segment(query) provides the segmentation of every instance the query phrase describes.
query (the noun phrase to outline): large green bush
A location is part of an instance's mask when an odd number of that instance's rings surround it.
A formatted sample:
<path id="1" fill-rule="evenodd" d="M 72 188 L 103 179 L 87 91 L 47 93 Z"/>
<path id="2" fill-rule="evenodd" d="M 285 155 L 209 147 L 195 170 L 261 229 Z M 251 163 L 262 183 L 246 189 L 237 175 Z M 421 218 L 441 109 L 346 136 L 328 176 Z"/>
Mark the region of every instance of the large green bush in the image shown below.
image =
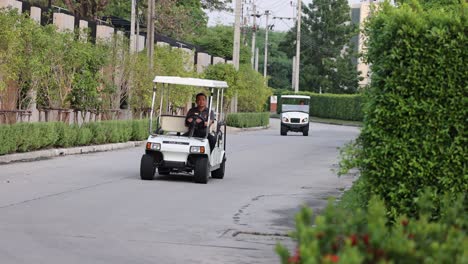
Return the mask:
<path id="1" fill-rule="evenodd" d="M 371 194 L 379 194 L 389 207 L 389 216 L 396 217 L 400 214 L 412 214 L 415 209 L 414 200 L 420 190 L 427 186 L 434 189 L 433 198 L 437 199 L 440 193 L 447 192 L 454 194 L 468 192 L 468 140 L 466 127 L 468 112 L 468 62 L 468 34 L 468 7 L 465 1 L 449 8 L 422 9 L 414 0 L 411 6 L 405 4 L 398 8 L 387 4 L 382 4 L 381 8 L 372 18 L 366 30 L 369 37 L 368 46 L 368 60 L 372 65 L 372 81 L 365 110 L 365 123 L 358 141 L 360 147 L 359 164 L 363 178 Z"/>
<path id="2" fill-rule="evenodd" d="M 308 92 L 300 92 L 299 95 L 306 95 L 311 97 L 310 104 L 310 116 L 325 118 L 329 118 L 342 120 L 361 121 L 363 120 L 363 96 L 360 94 L 344 95 L 346 94 L 320 94 Z M 278 101 L 277 112 L 280 113 L 282 108 L 281 101 L 281 95 L 278 95 Z M 282 95 L 288 94 L 287 92 Z"/>
<path id="3" fill-rule="evenodd" d="M 267 126 L 269 123 L 269 113 L 267 112 L 263 112 L 259 113 L 231 113 L 227 115 L 227 120 L 226 122 L 228 126 L 243 128 L 254 127 Z"/>

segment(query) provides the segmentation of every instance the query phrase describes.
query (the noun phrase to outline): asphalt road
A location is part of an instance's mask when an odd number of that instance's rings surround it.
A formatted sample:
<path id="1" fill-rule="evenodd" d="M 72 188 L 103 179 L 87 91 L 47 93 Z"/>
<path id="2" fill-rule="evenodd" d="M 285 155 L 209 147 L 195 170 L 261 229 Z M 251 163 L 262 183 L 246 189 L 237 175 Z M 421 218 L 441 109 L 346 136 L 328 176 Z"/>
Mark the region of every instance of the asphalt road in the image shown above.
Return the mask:
<path id="1" fill-rule="evenodd" d="M 337 196 L 352 183 L 353 175 L 337 178 L 335 171 L 338 157 L 338 148 L 358 135 L 359 128 L 312 123 L 308 138 L 298 133 L 291 133 L 286 137 L 280 136 L 278 120 L 272 119 L 270 129 L 230 134 L 227 140 L 228 152 L 225 179 L 211 179 L 207 185 L 193 183 L 189 175 L 174 175 L 157 178 L 153 181 L 140 181 L 139 176 L 139 163 L 144 146 L 116 151 L 60 157 L 46 160 L 0 165 L 0 263 L 10 264 L 29 263 L 40 264 L 107 263 L 280 263 L 273 247 L 278 241 L 293 249 L 295 243 L 284 236 L 294 228 L 294 215 L 302 204 L 321 209 L 329 196 Z"/>

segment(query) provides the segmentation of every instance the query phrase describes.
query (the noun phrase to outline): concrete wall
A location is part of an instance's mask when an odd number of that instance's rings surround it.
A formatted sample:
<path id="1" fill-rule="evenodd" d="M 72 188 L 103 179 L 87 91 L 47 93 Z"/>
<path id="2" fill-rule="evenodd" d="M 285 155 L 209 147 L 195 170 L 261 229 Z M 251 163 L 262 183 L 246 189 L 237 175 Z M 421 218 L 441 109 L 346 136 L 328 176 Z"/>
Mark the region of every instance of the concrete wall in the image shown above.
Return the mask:
<path id="1" fill-rule="evenodd" d="M 61 13 L 54 13 L 53 16 L 53 24 L 56 25 L 59 31 L 74 31 L 74 23 L 75 19 L 73 16 Z"/>
<path id="2" fill-rule="evenodd" d="M 86 39 L 88 35 L 88 21 L 82 20 L 79 21 L 80 38 L 82 40 L 86 40 Z"/>
<path id="3" fill-rule="evenodd" d="M 145 36 L 139 35 L 137 37 L 137 50 L 138 52 L 143 51 L 146 45 L 146 40 Z"/>
<path id="4" fill-rule="evenodd" d="M 185 59 L 184 64 L 186 72 L 187 71 L 193 71 L 195 66 L 194 64 L 195 62 L 195 57 L 194 59 L 195 54 L 194 51 L 191 50 L 186 48 L 180 48 L 186 55 L 184 59 Z"/>
<path id="5" fill-rule="evenodd" d="M 197 53 L 197 62 L 196 69 L 198 73 L 199 73 L 203 72 L 205 68 L 211 64 L 211 55 L 210 55 L 206 53 L 201 52 Z"/>
<path id="6" fill-rule="evenodd" d="M 31 7 L 30 14 L 31 19 L 32 19 L 38 23 L 40 23 L 41 22 L 41 18 L 42 14 L 41 13 L 41 9 L 37 7 Z"/>
<path id="7" fill-rule="evenodd" d="M 213 60 L 213 64 L 223 63 L 223 64 L 225 63 L 225 59 L 220 57 L 214 57 Z"/>
<path id="8" fill-rule="evenodd" d="M 101 41 L 108 42 L 112 40 L 115 29 L 112 27 L 104 25 L 97 25 L 96 32 L 96 39 L 97 41 Z"/>
<path id="9" fill-rule="evenodd" d="M 4 8 L 9 7 L 13 9 L 16 9 L 20 12 L 18 13 L 22 13 L 22 2 L 13 0 L 0 0 L 0 8 Z"/>
<path id="10" fill-rule="evenodd" d="M 157 43 L 156 41 L 156 45 L 159 46 L 169 46 L 171 45 L 165 42 L 158 41 Z"/>

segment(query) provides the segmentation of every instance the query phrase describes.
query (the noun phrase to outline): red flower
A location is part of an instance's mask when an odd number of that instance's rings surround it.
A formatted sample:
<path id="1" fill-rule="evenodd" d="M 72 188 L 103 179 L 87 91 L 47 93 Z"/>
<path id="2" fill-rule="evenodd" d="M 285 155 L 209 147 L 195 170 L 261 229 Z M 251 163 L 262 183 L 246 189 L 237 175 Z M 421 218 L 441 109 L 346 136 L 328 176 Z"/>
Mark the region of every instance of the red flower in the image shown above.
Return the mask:
<path id="1" fill-rule="evenodd" d="M 292 256 L 288 258 L 288 263 L 293 264 L 299 263 L 300 259 L 300 257 L 296 255 Z"/>
<path id="2" fill-rule="evenodd" d="M 365 245 L 368 246 L 369 244 L 369 235 L 368 234 L 364 234 L 362 237 L 362 239 Z"/>
<path id="3" fill-rule="evenodd" d="M 414 239 L 415 235 L 413 234 L 409 234 L 408 237 L 410 239 Z"/>
<path id="4" fill-rule="evenodd" d="M 296 250 L 295 255 L 288 258 L 288 263 L 295 264 L 295 263 L 299 263 L 300 261 L 300 252 L 299 248 L 296 248 Z"/>
<path id="5" fill-rule="evenodd" d="M 330 254 L 326 255 L 325 255 L 323 259 L 325 261 L 334 263 L 338 263 L 339 259 L 339 256 Z"/>
<path id="6" fill-rule="evenodd" d="M 358 244 L 358 238 L 356 234 L 354 234 L 349 237 L 349 238 L 351 241 L 351 245 L 354 246 Z"/>
<path id="7" fill-rule="evenodd" d="M 316 234 L 316 238 L 320 240 L 321 239 L 323 238 L 325 234 L 322 232 L 320 232 Z"/>
<path id="8" fill-rule="evenodd" d="M 406 219 L 405 219 L 401 221 L 401 223 L 405 228 L 408 224 L 410 222 Z"/>

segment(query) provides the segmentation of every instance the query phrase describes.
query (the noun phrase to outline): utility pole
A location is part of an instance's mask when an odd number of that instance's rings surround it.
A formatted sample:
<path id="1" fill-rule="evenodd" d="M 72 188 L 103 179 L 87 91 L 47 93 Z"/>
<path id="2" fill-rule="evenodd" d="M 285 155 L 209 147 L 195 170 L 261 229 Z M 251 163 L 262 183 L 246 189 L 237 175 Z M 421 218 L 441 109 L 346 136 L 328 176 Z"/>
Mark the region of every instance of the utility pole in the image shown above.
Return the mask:
<path id="1" fill-rule="evenodd" d="M 233 52 L 233 64 L 236 70 L 240 69 L 239 68 L 239 63 L 240 43 L 240 24 L 241 8 L 242 0 L 236 0 L 235 13 L 235 23 L 234 36 L 234 40 L 233 45 L 234 43 Z"/>
<path id="2" fill-rule="evenodd" d="M 138 5 L 138 3 L 137 2 L 136 11 L 136 41 L 135 39 L 136 52 L 139 52 L 139 47 L 140 47 L 139 43 L 140 31 L 140 22 L 139 24 L 140 18 L 139 20 L 140 16 Z"/>
<path id="3" fill-rule="evenodd" d="M 155 13 L 154 15 L 155 7 L 155 0 L 149 0 L 148 3 L 148 15 L 147 13 L 148 19 L 147 32 L 147 36 L 148 46 L 147 44 L 148 49 L 147 53 L 149 60 L 149 65 L 150 69 L 153 69 L 154 46 L 154 23 Z"/>
<path id="4" fill-rule="evenodd" d="M 256 30 L 257 32 L 256 18 L 261 16 L 258 13 L 257 15 L 256 9 L 255 0 L 252 1 L 253 9 L 253 18 L 252 35 L 252 39 L 251 56 L 251 60 L 252 68 L 254 68 L 255 62 L 256 43 Z"/>
<path id="5" fill-rule="evenodd" d="M 130 54 L 134 53 L 136 49 L 135 48 L 135 29 L 136 11 L 136 0 L 132 0 L 131 3 L 131 19 L 130 38 Z"/>
<path id="6" fill-rule="evenodd" d="M 296 56 L 295 63 L 296 61 L 295 73 L 295 77 L 294 75 L 295 81 L 294 80 L 295 87 L 295 92 L 296 94 L 299 90 L 299 83 L 300 63 L 300 46 L 301 26 L 301 16 L 302 12 L 301 7 L 301 0 L 298 0 L 297 7 L 297 31 L 296 50 Z"/>
<path id="7" fill-rule="evenodd" d="M 259 52 L 259 48 L 256 48 L 255 53 L 255 69 L 254 67 L 255 71 L 259 72 L 258 71 L 258 66 Z"/>
<path id="8" fill-rule="evenodd" d="M 266 19 L 266 24 L 265 41 L 265 46 L 264 51 L 265 49 L 264 60 L 264 75 L 265 81 L 266 83 L 267 73 L 267 65 L 268 47 L 268 36 L 269 28 L 268 21 L 270 13 L 270 11 L 268 10 L 265 11 Z"/>
<path id="9" fill-rule="evenodd" d="M 292 90 L 295 90 L 295 75 L 296 77 L 295 70 L 296 64 L 295 59 L 296 61 L 296 56 L 293 56 L 292 63 L 292 79 L 291 77 L 292 81 Z"/>

